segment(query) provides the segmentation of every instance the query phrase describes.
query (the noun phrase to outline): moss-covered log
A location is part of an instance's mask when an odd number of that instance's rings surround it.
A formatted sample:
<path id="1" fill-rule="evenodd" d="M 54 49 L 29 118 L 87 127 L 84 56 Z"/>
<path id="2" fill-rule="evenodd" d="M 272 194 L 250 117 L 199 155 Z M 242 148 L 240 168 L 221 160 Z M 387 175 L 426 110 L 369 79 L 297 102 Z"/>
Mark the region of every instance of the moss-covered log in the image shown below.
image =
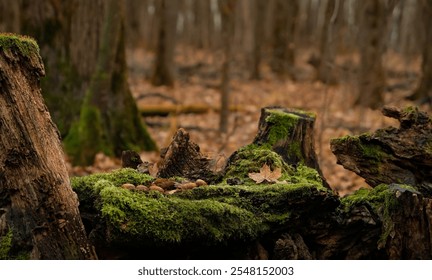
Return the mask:
<path id="1" fill-rule="evenodd" d="M 76 194 L 72 191 L 57 128 L 52 121 L 41 94 L 40 81 L 45 72 L 36 42 L 32 38 L 0 33 L 0 175 L 0 259 L 22 258 L 41 259 L 96 259 L 95 251 L 89 244 L 78 209 L 78 200 Z"/>
<path id="2" fill-rule="evenodd" d="M 366 133 L 359 136 L 347 136 L 331 140 L 331 147 L 338 160 L 344 167 L 356 173 L 365 178 L 367 183 L 374 187 L 382 183 L 387 184 L 395 183 L 412 185 L 425 196 L 432 197 L 432 125 L 430 117 L 425 112 L 420 112 L 417 108 L 409 107 L 403 110 L 390 107 L 383 108 L 383 115 L 397 119 L 400 123 L 400 128 L 389 127 L 384 129 L 380 129 L 373 133 Z"/>
<path id="3" fill-rule="evenodd" d="M 307 159 L 302 157 L 309 153 L 300 152 L 291 157 L 289 146 L 279 145 L 288 141 L 290 133 L 296 132 L 311 140 L 311 135 L 306 136 L 295 129 L 297 123 L 306 113 L 292 115 L 290 109 L 267 109 L 269 114 L 261 123 L 259 132 L 254 143 L 241 148 L 231 156 L 223 174 L 222 181 L 208 186 L 186 181 L 194 178 L 188 171 L 186 153 L 197 156 L 192 158 L 192 166 L 201 161 L 196 144 L 190 145 L 184 131 L 180 130 L 161 162 L 177 171 L 166 176 L 182 175 L 190 178 L 175 177 L 167 179 L 154 178 L 135 169 L 126 168 L 107 174 L 99 174 L 71 179 L 81 203 L 80 208 L 84 222 L 101 258 L 216 259 L 379 259 L 432 259 L 431 245 L 432 227 L 431 199 L 425 197 L 411 186 L 399 184 L 382 184 L 373 189 L 361 189 L 348 197 L 340 198 L 325 186 L 317 170 L 306 165 Z M 170 182 L 170 189 L 163 190 L 159 187 L 164 179 Z M 300 159 L 293 165 L 292 158 Z M 267 180 L 256 180 L 260 175 Z M 170 160 L 165 161 L 168 153 Z"/>
<path id="4" fill-rule="evenodd" d="M 215 259 L 234 258 L 256 258 L 252 253 L 260 241 L 269 253 L 269 258 L 273 255 L 271 248 L 281 232 L 296 230 L 291 227 L 301 221 L 319 214 L 322 210 L 331 211 L 337 207 L 339 201 L 329 190 L 319 186 L 313 179 L 291 184 L 285 183 L 266 185 L 255 185 L 231 186 L 224 184 L 198 187 L 169 195 L 153 191 L 147 192 L 136 189 L 130 190 L 120 187 L 126 183 L 137 185 L 150 185 L 154 178 L 131 169 L 126 168 L 107 174 L 98 174 L 72 179 L 73 188 L 78 194 L 84 222 L 96 247 L 100 258 L 197 258 Z"/>

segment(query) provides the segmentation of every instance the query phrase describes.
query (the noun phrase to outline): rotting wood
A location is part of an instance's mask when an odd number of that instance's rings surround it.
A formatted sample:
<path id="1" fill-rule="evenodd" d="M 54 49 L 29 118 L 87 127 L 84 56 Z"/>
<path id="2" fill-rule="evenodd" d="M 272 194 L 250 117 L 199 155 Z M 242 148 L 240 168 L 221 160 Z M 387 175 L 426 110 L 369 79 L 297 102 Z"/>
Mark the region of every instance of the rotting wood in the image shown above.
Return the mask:
<path id="1" fill-rule="evenodd" d="M 53 122 L 41 95 L 40 80 L 45 74 L 44 68 L 37 44 L 33 39 L 26 37 L 0 34 L 0 173 L 0 240 L 9 233 L 12 237 L 9 250 L 5 258 L 53 259 L 97 259 L 94 248 L 89 244 L 79 212 L 77 195 L 72 191 L 57 128 Z"/>
<path id="2" fill-rule="evenodd" d="M 424 112 L 419 111 L 417 108 L 411 107 L 404 109 L 398 109 L 394 107 L 384 107 L 382 111 L 385 116 L 397 119 L 401 123 L 399 128 L 391 127 L 380 129 L 372 133 L 365 133 L 358 136 L 348 136 L 331 140 L 331 149 L 336 156 L 339 164 L 365 178 L 366 182 L 373 187 L 382 183 L 389 184 L 394 183 L 407 184 L 413 186 L 424 195 L 430 197 L 432 196 L 432 125 L 430 117 Z"/>

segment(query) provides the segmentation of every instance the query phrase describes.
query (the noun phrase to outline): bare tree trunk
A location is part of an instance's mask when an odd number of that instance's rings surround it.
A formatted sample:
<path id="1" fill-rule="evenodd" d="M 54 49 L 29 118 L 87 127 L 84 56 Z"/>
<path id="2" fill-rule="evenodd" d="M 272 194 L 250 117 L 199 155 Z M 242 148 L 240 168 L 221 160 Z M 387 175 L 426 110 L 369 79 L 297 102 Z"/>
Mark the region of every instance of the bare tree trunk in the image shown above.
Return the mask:
<path id="1" fill-rule="evenodd" d="M 294 34 L 298 12 L 298 4 L 297 0 L 275 0 L 274 10 L 273 33 L 273 49 L 271 65 L 273 72 L 281 76 L 290 76 L 291 78 L 295 78 L 293 69 L 295 61 L 295 57 L 294 53 L 295 49 L 294 42 Z"/>
<path id="2" fill-rule="evenodd" d="M 226 133 L 228 129 L 229 103 L 229 95 L 230 71 L 230 67 L 232 56 L 231 52 L 232 46 L 231 46 L 234 34 L 234 17 L 236 2 L 235 0 L 220 0 L 219 4 L 222 17 L 222 33 L 224 45 L 224 61 L 222 67 L 221 94 L 221 105 L 220 118 L 219 129 L 221 133 Z"/>
<path id="3" fill-rule="evenodd" d="M 128 87 L 125 54 L 124 21 L 124 4 L 115 0 L 103 1 L 79 1 L 83 13 L 93 14 L 95 19 L 95 26 L 89 26 L 88 15 L 77 19 L 76 26 L 76 42 L 84 39 L 78 27 L 82 25 L 94 30 L 91 42 L 85 42 L 75 50 L 79 53 L 89 52 L 97 56 L 91 56 L 93 60 L 86 71 L 91 75 L 91 80 L 86 91 L 79 119 L 73 126 L 65 139 L 65 147 L 75 164 L 91 164 L 97 152 L 103 152 L 107 154 L 120 156 L 123 150 L 140 149 L 155 150 L 155 145 L 142 123 L 134 100 Z M 95 10 L 95 3 L 101 7 Z M 85 46 L 91 47 L 85 50 Z"/>
<path id="4" fill-rule="evenodd" d="M 88 83 L 89 79 L 82 75 L 70 62 L 69 58 L 70 56 L 71 20 L 75 6 L 74 0 L 58 1 L 38 1 L 24 0 L 20 2 L 20 33 L 34 37 L 40 46 L 41 52 L 47 72 L 46 76 L 42 81 L 42 92 L 53 119 L 63 136 L 67 134 L 72 123 L 76 120 L 79 115 L 80 105 L 84 95 L 82 88 Z M 84 64 L 89 63 L 85 59 Z"/>
<path id="5" fill-rule="evenodd" d="M 20 14 L 20 2 L 18 1 L 0 0 L 0 32 L 19 33 L 20 27 L 20 20 L 19 22 Z"/>
<path id="6" fill-rule="evenodd" d="M 385 85 L 385 74 L 382 61 L 382 56 L 385 50 L 385 45 L 384 40 L 387 23 L 387 18 L 385 6 L 382 0 L 372 0 L 368 1 L 358 1 L 358 10 L 360 14 L 360 30 L 359 35 L 360 63 L 358 81 L 358 96 L 354 104 L 375 109 L 383 105 L 383 93 Z"/>
<path id="7" fill-rule="evenodd" d="M 175 39 L 177 16 L 177 1 L 159 0 L 156 10 L 157 16 L 159 20 L 158 41 L 156 51 L 156 59 L 151 80 L 152 84 L 158 86 L 163 85 L 170 86 L 174 86 L 174 57 Z"/>
<path id="8" fill-rule="evenodd" d="M 413 100 L 417 100 L 423 103 L 432 101 L 432 30 L 431 26 L 432 22 L 432 0 L 428 0 L 424 1 L 423 12 L 423 26 L 425 34 L 425 42 L 423 45 L 422 72 L 422 76 L 420 80 L 419 84 L 417 88 L 412 95 L 407 98 Z"/>
<path id="9" fill-rule="evenodd" d="M 335 50 L 336 46 L 333 41 L 334 35 L 334 23 L 335 23 L 339 7 L 339 0 L 328 0 L 327 3 L 323 28 L 322 32 L 322 36 L 320 42 L 320 62 L 317 70 L 317 79 L 325 83 L 334 84 L 337 82 L 336 79 L 334 67 L 335 59 Z"/>
<path id="10" fill-rule="evenodd" d="M 251 69 L 250 78 L 255 80 L 260 79 L 261 75 L 260 74 L 261 52 L 262 41 L 264 36 L 264 28 L 263 23 L 265 4 L 263 1 L 257 0 L 253 0 L 252 7 L 252 12 L 251 16 L 253 17 L 253 32 L 251 64 L 250 71 Z"/>
<path id="11" fill-rule="evenodd" d="M 42 98 L 39 81 L 45 72 L 36 42 L 28 38 L 0 35 L 0 113 L 0 191 L 0 239 L 8 233 L 12 234 L 12 241 L 6 258 L 21 257 L 35 259 L 96 259 L 96 253 L 88 242 L 78 209 L 78 200 L 76 194 L 72 191 L 57 128 L 52 121 Z"/>

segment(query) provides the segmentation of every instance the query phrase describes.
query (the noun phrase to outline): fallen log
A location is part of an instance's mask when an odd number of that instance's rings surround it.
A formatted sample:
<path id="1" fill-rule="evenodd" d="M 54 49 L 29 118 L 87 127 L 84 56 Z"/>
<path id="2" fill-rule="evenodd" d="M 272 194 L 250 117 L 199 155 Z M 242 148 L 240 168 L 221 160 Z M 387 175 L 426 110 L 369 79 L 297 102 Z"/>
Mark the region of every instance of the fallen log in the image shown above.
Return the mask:
<path id="1" fill-rule="evenodd" d="M 218 113 L 221 109 L 218 107 L 202 104 L 181 105 L 177 104 L 158 104 L 154 105 L 150 104 L 144 104 L 142 101 L 137 104 L 140 114 L 145 117 L 156 116 L 167 116 L 171 114 L 205 114 L 213 111 Z M 232 112 L 241 112 L 246 110 L 241 106 L 230 106 L 229 110 Z"/>
<path id="2" fill-rule="evenodd" d="M 172 165 L 177 172 L 166 174 L 166 179 L 156 178 L 129 168 L 125 168 L 106 174 L 98 174 L 72 179 L 72 184 L 80 199 L 80 209 L 88 231 L 100 258 L 143 259 L 349 259 L 432 259 L 431 241 L 432 201 L 410 185 L 393 183 L 379 185 L 372 189 L 362 189 L 351 195 L 341 198 L 325 185 L 317 167 L 312 144 L 312 132 L 313 119 L 310 114 L 282 108 L 264 108 L 257 135 L 253 143 L 241 148 L 230 157 L 220 180 L 208 185 L 189 183 L 195 172 L 189 172 L 189 164 L 182 165 L 182 160 L 189 162 L 184 151 L 196 155 L 192 161 L 192 166 L 201 161 L 197 144 L 190 144 L 185 131 L 180 130 L 158 164 L 166 170 L 170 170 Z M 163 182 L 167 179 L 171 189 L 155 188 Z M 178 184 L 187 184 L 188 188 L 177 189 Z M 292 141 L 303 141 L 294 149 Z"/>
<path id="3" fill-rule="evenodd" d="M 424 112 L 420 112 L 417 108 L 411 107 L 402 110 L 392 107 L 385 107 L 382 111 L 385 116 L 397 119 L 401 123 L 399 128 L 391 127 L 380 129 L 375 132 L 362 134 L 358 136 L 348 136 L 331 140 L 331 150 L 336 156 L 339 164 L 363 177 L 370 186 L 374 187 L 382 183 L 387 184 L 395 183 L 411 185 L 425 196 L 432 197 L 432 123 L 430 117 Z"/>

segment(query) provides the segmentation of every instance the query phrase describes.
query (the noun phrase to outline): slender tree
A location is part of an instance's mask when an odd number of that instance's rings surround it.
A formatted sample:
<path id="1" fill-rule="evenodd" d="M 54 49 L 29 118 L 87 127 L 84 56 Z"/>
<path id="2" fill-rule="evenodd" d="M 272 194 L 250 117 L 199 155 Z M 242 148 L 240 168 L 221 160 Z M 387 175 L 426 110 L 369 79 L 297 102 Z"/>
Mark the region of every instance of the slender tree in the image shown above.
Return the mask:
<path id="1" fill-rule="evenodd" d="M 423 29 L 425 33 L 425 43 L 423 44 L 422 59 L 422 63 L 421 67 L 422 75 L 419 84 L 413 94 L 407 97 L 412 100 L 417 100 L 423 103 L 432 101 L 432 27 L 431 29 L 432 21 L 432 0 L 428 0 L 426 1 L 422 1 L 423 13 Z"/>
<path id="2" fill-rule="evenodd" d="M 334 84 L 337 82 L 335 73 L 334 69 L 335 57 L 335 53 L 334 49 L 336 48 L 334 40 L 334 26 L 339 8 L 340 0 L 328 0 L 326 4 L 325 11 L 325 16 L 320 44 L 320 57 L 317 70 L 317 79 L 325 83 Z"/>
<path id="3" fill-rule="evenodd" d="M 261 58 L 261 50 L 262 42 L 264 35 L 264 28 L 263 23 L 265 7 L 266 6 L 264 1 L 256 0 L 252 0 L 252 4 L 251 15 L 253 24 L 252 53 L 251 57 L 250 78 L 256 80 L 261 78 L 260 70 Z"/>
<path id="4" fill-rule="evenodd" d="M 152 84 L 158 86 L 162 85 L 173 86 L 175 81 L 174 74 L 174 57 L 175 41 L 177 17 L 177 1 L 161 0 L 157 0 L 156 15 L 159 20 L 158 29 L 158 35 L 156 52 L 156 56 L 151 79 Z"/>
<path id="5" fill-rule="evenodd" d="M 281 76 L 289 76 L 294 79 L 294 73 L 293 69 L 295 61 L 294 33 L 298 14 L 298 4 L 297 0 L 274 0 L 273 34 L 272 48 L 273 48 L 271 63 L 271 68 L 273 72 Z"/>
<path id="6" fill-rule="evenodd" d="M 222 32 L 224 51 L 224 60 L 222 66 L 221 93 L 221 102 L 220 121 L 219 128 L 220 132 L 226 133 L 228 129 L 229 101 L 229 95 L 230 73 L 232 54 L 232 46 L 231 46 L 234 35 L 234 18 L 235 14 L 236 0 L 220 0 L 219 5 L 222 17 Z"/>
<path id="7" fill-rule="evenodd" d="M 383 95 L 386 82 L 385 79 L 385 74 L 382 61 L 382 57 L 385 50 L 385 36 L 387 28 L 387 15 L 384 0 L 370 0 L 366 1 L 358 1 L 359 23 L 359 40 L 360 62 L 358 78 L 358 95 L 355 104 L 364 107 L 368 107 L 373 109 L 378 108 L 384 103 Z"/>

